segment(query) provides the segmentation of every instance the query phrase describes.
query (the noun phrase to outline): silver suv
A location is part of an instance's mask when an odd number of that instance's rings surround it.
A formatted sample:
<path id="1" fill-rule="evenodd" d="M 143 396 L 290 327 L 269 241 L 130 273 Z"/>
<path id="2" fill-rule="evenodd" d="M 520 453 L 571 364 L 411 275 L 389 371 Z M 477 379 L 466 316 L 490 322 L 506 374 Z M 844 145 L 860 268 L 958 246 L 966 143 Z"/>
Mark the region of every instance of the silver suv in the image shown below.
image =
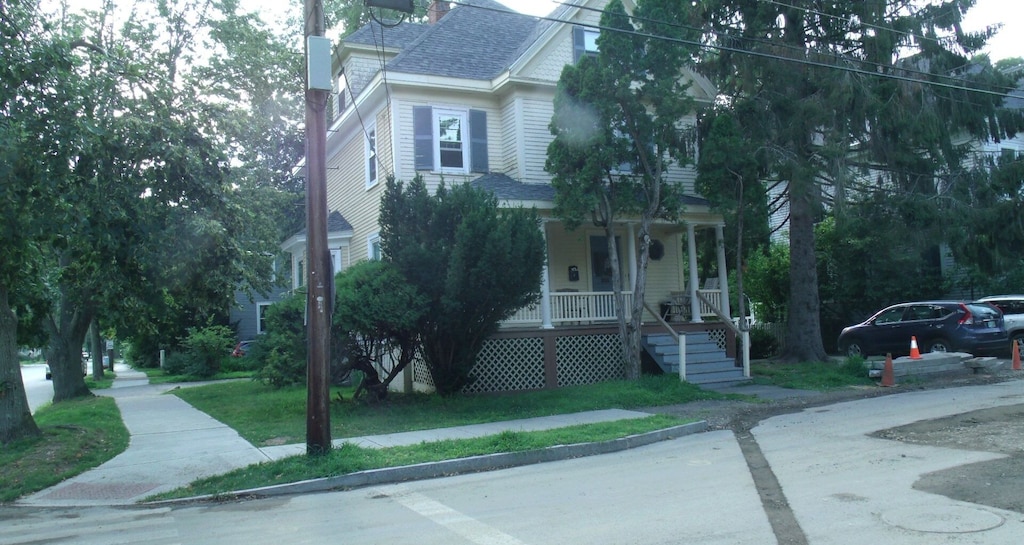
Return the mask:
<path id="1" fill-rule="evenodd" d="M 979 299 L 978 302 L 988 303 L 997 307 L 1003 312 L 1004 318 L 1004 324 L 1011 341 L 1016 340 L 1021 351 L 1024 352 L 1024 295 L 1003 295 L 999 296 L 990 296 Z"/>

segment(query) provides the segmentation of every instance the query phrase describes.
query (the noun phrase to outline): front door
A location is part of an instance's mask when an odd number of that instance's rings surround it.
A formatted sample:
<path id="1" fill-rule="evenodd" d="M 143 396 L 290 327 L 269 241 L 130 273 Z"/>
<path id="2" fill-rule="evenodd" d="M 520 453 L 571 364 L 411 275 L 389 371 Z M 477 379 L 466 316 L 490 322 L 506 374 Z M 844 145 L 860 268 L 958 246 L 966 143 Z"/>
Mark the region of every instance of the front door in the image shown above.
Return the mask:
<path id="1" fill-rule="evenodd" d="M 607 237 L 598 235 L 590 235 L 590 242 L 592 291 L 599 292 L 609 292 L 613 290 L 613 278 L 611 262 L 611 257 L 608 250 Z M 616 244 L 616 249 L 620 262 L 620 278 L 623 261 L 621 250 L 617 237 Z"/>

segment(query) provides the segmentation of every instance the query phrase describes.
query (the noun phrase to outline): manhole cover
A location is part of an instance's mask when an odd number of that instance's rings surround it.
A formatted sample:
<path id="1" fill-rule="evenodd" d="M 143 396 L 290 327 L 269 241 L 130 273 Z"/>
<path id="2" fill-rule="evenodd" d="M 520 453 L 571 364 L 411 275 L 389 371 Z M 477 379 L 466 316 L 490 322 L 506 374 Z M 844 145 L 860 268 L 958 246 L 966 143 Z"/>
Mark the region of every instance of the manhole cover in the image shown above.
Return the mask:
<path id="1" fill-rule="evenodd" d="M 927 507 L 922 507 L 898 509 L 887 512 L 882 516 L 882 520 L 891 525 L 909 530 L 932 533 L 968 533 L 986 531 L 1000 526 L 1006 521 L 1000 516 L 991 512 L 974 508 L 961 506 Z"/>

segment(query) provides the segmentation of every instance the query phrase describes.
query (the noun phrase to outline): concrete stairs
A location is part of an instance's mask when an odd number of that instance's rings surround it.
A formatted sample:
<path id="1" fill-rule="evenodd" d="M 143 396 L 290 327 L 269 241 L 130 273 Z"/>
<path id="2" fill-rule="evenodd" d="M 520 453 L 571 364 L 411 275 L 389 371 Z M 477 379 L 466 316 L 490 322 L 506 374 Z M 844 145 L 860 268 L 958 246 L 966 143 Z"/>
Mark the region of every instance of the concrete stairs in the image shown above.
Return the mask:
<path id="1" fill-rule="evenodd" d="M 687 382 L 699 385 L 712 384 L 719 386 L 746 382 L 750 379 L 744 378 L 742 367 L 737 366 L 735 360 L 727 356 L 725 350 L 721 349 L 715 341 L 711 340 L 706 332 L 686 333 L 686 365 Z M 665 373 L 679 374 L 679 347 L 675 339 L 668 333 L 643 335 L 642 345 L 645 351 Z"/>

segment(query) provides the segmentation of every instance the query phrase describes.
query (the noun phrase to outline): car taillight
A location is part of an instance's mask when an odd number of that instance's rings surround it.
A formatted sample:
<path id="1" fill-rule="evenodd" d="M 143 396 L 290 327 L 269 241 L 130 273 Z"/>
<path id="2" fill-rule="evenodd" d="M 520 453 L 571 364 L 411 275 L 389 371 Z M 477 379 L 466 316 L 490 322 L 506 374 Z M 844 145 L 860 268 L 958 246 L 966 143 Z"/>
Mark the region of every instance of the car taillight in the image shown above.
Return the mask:
<path id="1" fill-rule="evenodd" d="M 973 325 L 974 321 L 973 316 L 969 309 L 962 303 L 958 306 L 963 310 L 964 314 L 957 323 L 963 325 Z"/>

